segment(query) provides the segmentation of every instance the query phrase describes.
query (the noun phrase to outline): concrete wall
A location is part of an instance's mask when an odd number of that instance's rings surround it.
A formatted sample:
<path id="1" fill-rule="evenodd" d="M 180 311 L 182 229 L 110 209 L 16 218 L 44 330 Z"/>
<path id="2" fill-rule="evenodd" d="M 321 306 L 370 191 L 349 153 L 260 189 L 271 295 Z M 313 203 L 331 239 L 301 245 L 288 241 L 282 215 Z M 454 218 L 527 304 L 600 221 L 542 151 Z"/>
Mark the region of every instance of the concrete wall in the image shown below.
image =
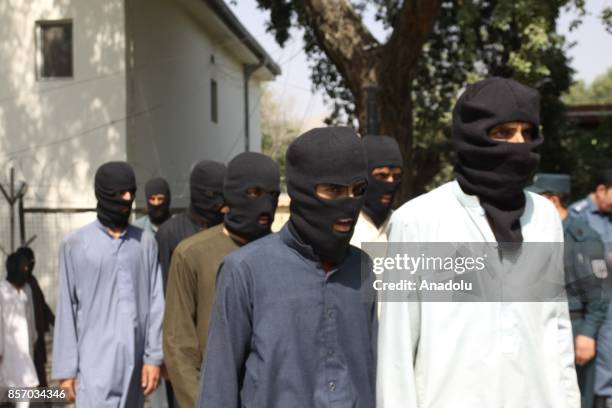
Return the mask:
<path id="1" fill-rule="evenodd" d="M 239 39 L 218 40 L 219 30 L 209 32 L 205 19 L 214 18 L 201 0 L 1 0 L 0 6 L 0 183 L 7 184 L 9 167 L 15 167 L 17 181 L 27 181 L 29 188 L 25 202 L 25 207 L 94 207 L 93 178 L 98 165 L 110 160 L 128 160 L 135 168 L 139 185 L 138 204 L 143 205 L 143 186 L 147 179 L 156 175 L 164 175 L 171 183 L 176 206 L 186 205 L 188 198 L 187 180 L 192 164 L 200 159 L 213 159 L 226 163 L 236 154 L 244 150 L 244 96 L 242 62 L 232 51 Z M 31 246 L 37 254 L 36 274 L 52 308 L 56 303 L 58 251 L 60 241 L 66 233 L 95 219 L 95 212 L 79 214 L 27 214 L 25 234 L 38 236 Z M 50 19 L 73 19 L 73 78 L 41 81 L 36 79 L 35 22 Z M 259 151 L 261 140 L 259 120 L 260 80 L 256 74 L 250 88 L 251 150 Z M 0 196 L 0 246 L 9 248 L 8 206 Z M 210 78 L 217 80 L 219 100 L 219 120 L 217 124 L 210 121 Z"/>
<path id="2" fill-rule="evenodd" d="M 126 158 L 125 143 L 125 62 L 124 9 L 122 0 L 111 0 L 100 2 L 89 0 L 32 0 L 28 1 L 6 0 L 0 3 L 0 110 L 0 179 L 4 179 L 10 166 L 16 167 L 18 179 L 26 180 L 30 186 L 26 204 L 40 206 L 88 206 L 94 203 L 92 192 L 92 177 L 98 165 L 107 160 Z M 74 77 L 70 79 L 36 80 L 35 21 L 45 19 L 73 19 L 73 33 Z"/>
<path id="3" fill-rule="evenodd" d="M 134 116 L 128 121 L 127 142 L 128 156 L 136 171 L 140 188 L 152 176 L 163 176 L 170 182 L 173 196 L 173 206 L 185 206 L 188 201 L 188 179 L 192 164 L 204 158 L 226 163 L 235 155 L 244 150 L 244 93 L 242 64 L 228 52 L 237 39 L 221 43 L 209 32 L 203 19 L 208 18 L 202 0 L 127 0 L 126 12 L 128 40 L 128 113 Z M 258 105 L 260 94 L 258 82 L 253 80 L 251 87 L 251 150 L 259 151 L 261 142 Z M 216 79 L 218 88 L 218 123 L 213 123 L 210 114 L 210 79 Z M 143 187 L 137 195 L 139 206 L 144 204 Z"/>
<path id="4" fill-rule="evenodd" d="M 93 192 L 93 175 L 99 164 L 108 160 L 126 158 L 125 87 L 125 62 L 124 7 L 123 0 L 2 0 L 0 7 L 0 182 L 6 183 L 11 165 L 16 169 L 16 179 L 30 184 L 25 201 L 26 207 L 89 207 L 95 204 Z M 60 240 L 66 232 L 93 219 L 94 213 L 79 215 L 28 216 L 26 226 L 28 236 L 35 233 L 37 237 L 32 246 L 37 254 L 37 274 L 51 305 L 55 305 L 58 248 Z M 57 80 L 36 80 L 35 21 L 47 19 L 73 19 L 73 78 Z M 9 232 L 7 203 L 0 197 L 0 245 L 8 249 Z"/>

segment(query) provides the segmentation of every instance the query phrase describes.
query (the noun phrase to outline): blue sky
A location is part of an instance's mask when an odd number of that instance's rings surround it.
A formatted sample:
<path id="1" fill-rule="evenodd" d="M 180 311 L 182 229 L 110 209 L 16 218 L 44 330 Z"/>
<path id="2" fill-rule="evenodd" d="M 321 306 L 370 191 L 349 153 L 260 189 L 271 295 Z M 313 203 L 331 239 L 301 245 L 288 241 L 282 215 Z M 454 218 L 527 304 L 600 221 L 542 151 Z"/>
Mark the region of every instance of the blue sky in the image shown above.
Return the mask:
<path id="1" fill-rule="evenodd" d="M 262 44 L 283 70 L 283 74 L 269 85 L 281 100 L 283 105 L 292 107 L 291 115 L 302 123 L 302 128 L 308 128 L 319 124 L 328 112 L 321 93 L 312 93 L 311 88 L 309 64 L 302 49 L 301 35 L 296 29 L 284 48 L 280 48 L 272 36 L 265 31 L 265 24 L 268 14 L 257 9 L 255 0 L 239 0 L 237 5 L 230 6 L 240 20 L 257 40 Z M 612 0 L 585 0 L 588 14 L 583 20 L 583 25 L 569 33 L 569 24 L 576 15 L 575 10 L 568 10 L 563 12 L 558 22 L 559 31 L 565 35 L 568 41 L 577 43 L 567 52 L 572 59 L 572 66 L 576 71 L 575 79 L 583 80 L 589 82 L 612 66 L 612 35 L 606 32 L 598 17 L 604 7 L 612 5 Z M 375 23 L 371 13 L 366 13 L 366 24 L 375 36 L 382 41 L 386 35 L 382 27 Z"/>

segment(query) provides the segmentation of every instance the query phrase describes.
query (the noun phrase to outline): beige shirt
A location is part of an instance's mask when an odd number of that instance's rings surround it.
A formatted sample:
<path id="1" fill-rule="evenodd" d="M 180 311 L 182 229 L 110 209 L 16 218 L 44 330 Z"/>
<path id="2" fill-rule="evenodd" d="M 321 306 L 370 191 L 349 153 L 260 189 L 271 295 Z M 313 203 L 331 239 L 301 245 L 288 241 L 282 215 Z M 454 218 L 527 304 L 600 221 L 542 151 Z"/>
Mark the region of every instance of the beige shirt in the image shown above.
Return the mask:
<path id="1" fill-rule="evenodd" d="M 181 407 L 195 407 L 199 387 L 200 369 L 205 351 L 214 297 L 217 272 L 225 256 L 240 247 L 223 232 L 223 223 L 214 227 L 204 230 L 182 241 L 173 253 L 167 287 L 163 331 L 164 358 L 177 399 Z"/>
<path id="2" fill-rule="evenodd" d="M 387 242 L 388 240 L 387 229 L 389 220 L 392 214 L 392 210 L 385 221 L 378 229 L 369 216 L 362 211 L 358 218 L 351 241 L 350 240 L 351 245 L 361 248 L 361 244 L 367 242 Z"/>
<path id="3" fill-rule="evenodd" d="M 369 256 L 373 258 L 377 256 L 383 256 L 387 253 L 386 245 L 379 245 L 388 243 L 388 223 L 394 211 L 391 211 L 379 229 L 376 226 L 369 216 L 362 211 L 358 218 L 350 244 L 364 250 Z M 381 303 L 377 302 L 377 314 L 380 318 Z M 368 243 L 377 243 L 377 245 L 368 246 Z"/>

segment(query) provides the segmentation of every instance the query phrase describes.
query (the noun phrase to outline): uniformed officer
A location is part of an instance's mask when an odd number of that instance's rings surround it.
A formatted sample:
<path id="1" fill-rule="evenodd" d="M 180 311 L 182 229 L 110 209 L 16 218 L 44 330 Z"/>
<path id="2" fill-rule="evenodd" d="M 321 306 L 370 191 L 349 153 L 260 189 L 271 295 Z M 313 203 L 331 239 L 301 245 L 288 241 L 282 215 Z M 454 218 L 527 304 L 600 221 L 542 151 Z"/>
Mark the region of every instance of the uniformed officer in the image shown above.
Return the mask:
<path id="1" fill-rule="evenodd" d="M 534 184 L 528 189 L 546 197 L 552 202 L 562 219 L 564 232 L 564 260 L 568 300 L 574 340 L 576 359 L 576 367 L 581 396 L 581 408 L 592 408 L 594 399 L 596 340 L 598 332 L 606 316 L 607 304 L 604 298 L 603 281 L 607 274 L 604 258 L 604 248 L 599 235 L 582 220 L 569 215 L 570 176 L 563 174 L 553 174 L 539 173 L 534 178 Z"/>
<path id="2" fill-rule="evenodd" d="M 594 188 L 588 196 L 570 206 L 570 214 L 583 220 L 599 234 L 606 247 L 606 258 L 608 271 L 612 271 L 612 168 L 598 172 L 592 184 Z M 595 393 L 597 397 L 596 407 L 605 407 L 612 408 L 612 303 L 608 308 L 608 317 L 604 322 L 599 333 L 596 366 Z M 612 287 L 607 284 L 608 294 L 612 291 Z"/>
<path id="3" fill-rule="evenodd" d="M 598 173 L 595 178 L 593 184 L 593 191 L 585 198 L 572 204 L 569 209 L 572 215 L 582 219 L 584 221 L 599 234 L 606 246 L 608 269 L 612 264 L 612 169 L 607 169 Z"/>

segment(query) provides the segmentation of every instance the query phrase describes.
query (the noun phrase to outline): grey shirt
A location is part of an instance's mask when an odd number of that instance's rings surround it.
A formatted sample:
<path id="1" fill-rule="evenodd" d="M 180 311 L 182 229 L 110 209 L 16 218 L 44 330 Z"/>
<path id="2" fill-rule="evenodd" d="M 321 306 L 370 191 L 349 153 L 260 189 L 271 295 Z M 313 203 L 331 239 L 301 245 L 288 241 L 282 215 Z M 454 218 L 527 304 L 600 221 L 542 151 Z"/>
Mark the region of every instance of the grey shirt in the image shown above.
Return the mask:
<path id="1" fill-rule="evenodd" d="M 375 295 L 369 273 L 362 278 L 361 263 L 371 271 L 369 257 L 353 246 L 343 263 L 326 273 L 310 247 L 298 242 L 286 226 L 280 232 L 255 241 L 225 257 L 219 272 L 206 352 L 200 384 L 199 407 L 237 408 L 242 406 L 268 408 L 313 408 L 332 407 L 371 408 L 375 406 L 376 335 L 377 331 Z"/>
<path id="2" fill-rule="evenodd" d="M 159 227 L 153 224 L 150 220 L 149 216 L 145 215 L 135 220 L 132 224 L 133 225 L 142 229 L 145 231 L 149 231 L 153 234 L 155 234 L 159 228 Z"/>

